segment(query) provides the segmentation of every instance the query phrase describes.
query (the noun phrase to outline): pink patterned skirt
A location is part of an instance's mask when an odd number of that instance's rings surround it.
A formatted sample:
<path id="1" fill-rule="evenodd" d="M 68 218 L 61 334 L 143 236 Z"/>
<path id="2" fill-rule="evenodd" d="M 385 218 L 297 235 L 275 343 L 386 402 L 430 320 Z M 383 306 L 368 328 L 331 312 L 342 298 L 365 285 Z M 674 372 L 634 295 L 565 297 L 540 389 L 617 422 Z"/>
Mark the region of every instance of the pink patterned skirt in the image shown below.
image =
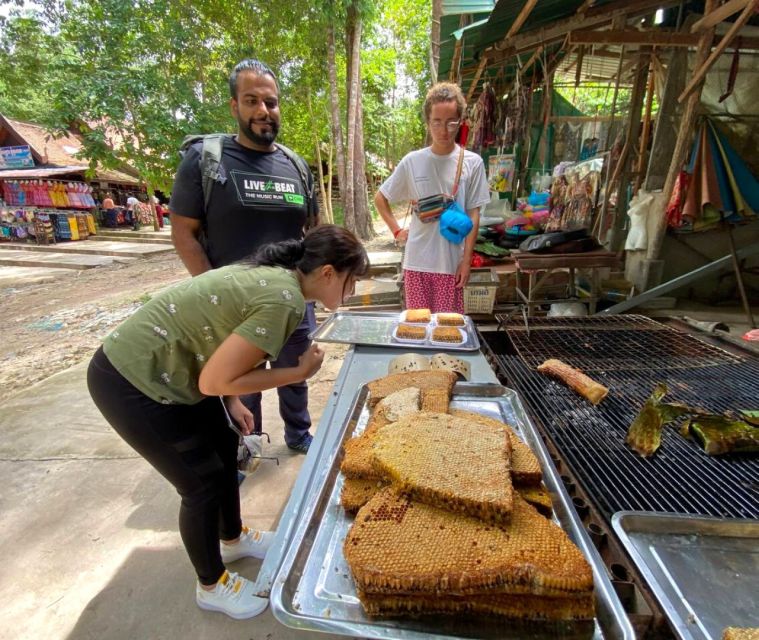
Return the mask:
<path id="1" fill-rule="evenodd" d="M 410 309 L 429 308 L 432 313 L 464 313 L 463 288 L 455 287 L 455 275 L 421 272 L 404 269 L 405 306 Z"/>

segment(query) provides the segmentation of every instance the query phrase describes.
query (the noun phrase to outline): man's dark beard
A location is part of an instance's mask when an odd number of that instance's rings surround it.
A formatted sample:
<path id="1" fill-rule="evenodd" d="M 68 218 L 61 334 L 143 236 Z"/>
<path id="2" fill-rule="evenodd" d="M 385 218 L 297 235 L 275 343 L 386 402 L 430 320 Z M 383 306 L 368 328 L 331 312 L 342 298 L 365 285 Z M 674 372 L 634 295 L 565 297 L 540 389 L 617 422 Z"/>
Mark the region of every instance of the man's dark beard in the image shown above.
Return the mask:
<path id="1" fill-rule="evenodd" d="M 266 124 L 270 125 L 270 131 L 266 131 L 261 134 L 258 134 L 253 131 L 251 127 L 254 121 L 246 122 L 238 118 L 239 130 L 248 140 L 259 146 L 268 146 L 272 144 L 278 135 L 279 129 L 279 124 L 273 121 L 266 121 Z"/>

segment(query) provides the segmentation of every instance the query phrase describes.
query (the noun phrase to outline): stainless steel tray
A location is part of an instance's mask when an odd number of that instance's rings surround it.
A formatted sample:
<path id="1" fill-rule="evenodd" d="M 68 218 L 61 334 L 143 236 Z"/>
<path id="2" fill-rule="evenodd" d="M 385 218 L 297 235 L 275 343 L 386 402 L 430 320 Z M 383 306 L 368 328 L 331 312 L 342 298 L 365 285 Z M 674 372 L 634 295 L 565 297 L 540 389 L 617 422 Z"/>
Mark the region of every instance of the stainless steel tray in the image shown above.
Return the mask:
<path id="1" fill-rule="evenodd" d="M 399 321 L 400 314 L 395 312 L 338 311 L 332 315 L 311 334 L 311 338 L 315 341 L 373 346 L 383 346 L 408 350 L 429 349 L 439 351 L 453 350 L 458 351 L 479 351 L 480 343 L 476 330 L 470 318 L 465 316 L 466 324 L 464 328 L 466 336 L 464 343 L 447 345 L 431 344 L 429 340 L 416 344 L 396 342 L 392 337 L 393 330 Z"/>
<path id="2" fill-rule="evenodd" d="M 338 503 L 343 480 L 339 470 L 342 455 L 340 446 L 325 452 L 314 468 L 327 470 L 317 496 L 303 512 L 274 583 L 270 596 L 273 613 L 279 621 L 290 627 L 335 633 L 363 638 L 401 638 L 405 639 L 448 638 L 605 638 L 634 639 L 634 632 L 612 587 L 601 559 L 587 536 L 541 440 L 528 418 L 516 393 L 497 384 L 460 383 L 455 386 L 452 407 L 474 411 L 503 420 L 512 425 L 536 454 L 543 468 L 545 484 L 553 500 L 556 520 L 583 552 L 593 568 L 596 591 L 596 621 L 591 623 L 529 624 L 507 623 L 479 618 L 453 620 L 446 617 L 415 620 L 374 620 L 365 616 L 342 552 L 342 544 L 352 521 Z M 368 391 L 365 385 L 359 388 L 352 410 L 348 413 L 339 438 L 340 443 L 365 427 L 369 414 L 367 406 Z"/>
<path id="3" fill-rule="evenodd" d="M 725 627 L 759 627 L 759 520 L 723 519 L 676 514 L 622 511 L 613 515 L 612 525 L 656 597 L 678 636 L 684 640 L 720 639 Z"/>

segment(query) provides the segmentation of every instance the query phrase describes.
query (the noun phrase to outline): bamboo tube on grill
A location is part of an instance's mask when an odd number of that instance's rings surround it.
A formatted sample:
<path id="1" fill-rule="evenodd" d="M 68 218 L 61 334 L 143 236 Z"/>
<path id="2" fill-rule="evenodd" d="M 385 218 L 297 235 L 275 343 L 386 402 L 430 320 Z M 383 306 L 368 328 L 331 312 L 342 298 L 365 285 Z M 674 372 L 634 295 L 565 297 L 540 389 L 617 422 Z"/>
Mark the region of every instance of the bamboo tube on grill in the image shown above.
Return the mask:
<path id="1" fill-rule="evenodd" d="M 595 405 L 599 403 L 608 395 L 609 389 L 597 382 L 578 370 L 557 359 L 549 359 L 537 367 L 538 372 L 557 378 L 562 381 L 579 394 Z"/>

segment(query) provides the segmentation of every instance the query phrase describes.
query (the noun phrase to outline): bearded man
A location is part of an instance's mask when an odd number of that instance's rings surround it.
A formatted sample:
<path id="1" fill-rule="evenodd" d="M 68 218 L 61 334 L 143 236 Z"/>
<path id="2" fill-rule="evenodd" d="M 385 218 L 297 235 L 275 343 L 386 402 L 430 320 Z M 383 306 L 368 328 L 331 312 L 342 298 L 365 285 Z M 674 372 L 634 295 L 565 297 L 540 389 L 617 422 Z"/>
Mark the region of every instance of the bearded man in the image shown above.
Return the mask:
<path id="1" fill-rule="evenodd" d="M 204 192 L 203 163 L 204 141 L 200 139 L 188 148 L 177 170 L 170 203 L 172 238 L 176 251 L 191 275 L 195 276 L 208 270 L 227 265 L 252 255 L 264 244 L 303 237 L 307 224 L 316 224 L 313 176 L 297 166 L 307 167 L 304 160 L 275 142 L 280 129 L 279 88 L 275 75 L 269 67 L 258 60 L 246 59 L 235 66 L 229 79 L 231 113 L 238 125 L 237 135 L 222 137 L 220 164 L 215 171 L 210 193 Z M 311 440 L 307 384 L 302 383 L 278 388 L 280 414 L 284 422 L 286 445 L 296 452 L 307 453 Z M 268 363 L 272 368 L 297 366 L 300 357 L 310 346 L 309 333 L 315 329 L 314 305 L 310 304 L 303 322 L 283 348 L 277 360 Z M 261 432 L 261 394 L 241 398 L 251 411 L 255 432 Z"/>

